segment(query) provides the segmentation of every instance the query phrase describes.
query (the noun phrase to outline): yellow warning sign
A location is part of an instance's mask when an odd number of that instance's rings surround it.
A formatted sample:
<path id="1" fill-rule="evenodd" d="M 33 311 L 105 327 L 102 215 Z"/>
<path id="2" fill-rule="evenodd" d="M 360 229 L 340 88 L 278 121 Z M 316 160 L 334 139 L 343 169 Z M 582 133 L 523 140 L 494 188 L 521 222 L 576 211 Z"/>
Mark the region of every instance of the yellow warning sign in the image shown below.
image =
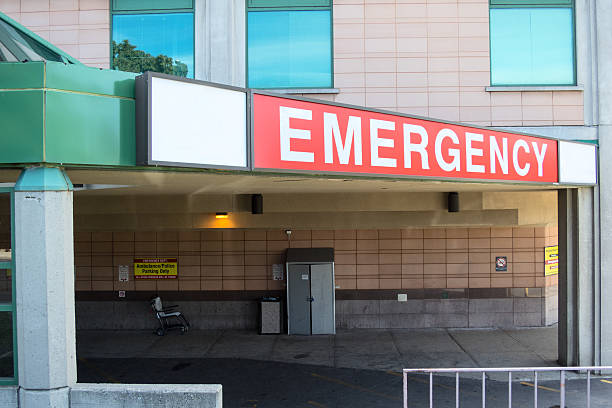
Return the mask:
<path id="1" fill-rule="evenodd" d="M 139 258 L 134 260 L 134 271 L 135 279 L 176 279 L 178 274 L 177 259 L 175 258 L 151 258 L 147 259 Z"/>
<path id="2" fill-rule="evenodd" d="M 558 269 L 559 255 L 558 246 L 550 246 L 545 248 L 545 276 L 553 275 L 558 274 Z"/>

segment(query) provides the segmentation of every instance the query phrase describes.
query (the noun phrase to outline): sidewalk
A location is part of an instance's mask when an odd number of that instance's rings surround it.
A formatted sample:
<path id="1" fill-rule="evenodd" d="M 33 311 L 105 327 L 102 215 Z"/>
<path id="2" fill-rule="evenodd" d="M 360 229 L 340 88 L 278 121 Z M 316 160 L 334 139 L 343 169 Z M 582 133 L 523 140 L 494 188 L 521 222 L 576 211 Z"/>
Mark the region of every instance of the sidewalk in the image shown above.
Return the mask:
<path id="1" fill-rule="evenodd" d="M 311 365 L 335 368 L 349 368 L 401 372 L 401 368 L 508 367 L 556 367 L 557 349 L 557 327 L 541 328 L 504 330 L 500 329 L 367 329 L 339 330 L 336 335 L 308 336 L 262 335 L 249 331 L 191 331 L 183 336 L 173 331 L 161 338 L 148 331 L 78 331 L 77 336 L 77 354 L 79 358 L 229 358 Z M 506 374 L 491 375 L 490 379 L 507 379 Z"/>

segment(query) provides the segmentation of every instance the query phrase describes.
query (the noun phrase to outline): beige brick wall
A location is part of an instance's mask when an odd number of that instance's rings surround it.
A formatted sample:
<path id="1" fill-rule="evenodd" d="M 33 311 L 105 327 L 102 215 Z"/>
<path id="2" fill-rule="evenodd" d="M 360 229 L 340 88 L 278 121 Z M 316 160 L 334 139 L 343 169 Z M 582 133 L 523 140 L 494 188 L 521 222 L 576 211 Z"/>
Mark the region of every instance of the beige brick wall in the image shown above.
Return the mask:
<path id="1" fill-rule="evenodd" d="M 454 121 L 466 122 L 484 126 L 526 126 L 583 125 L 583 95 L 581 91 L 507 92 L 486 92 L 485 87 L 490 86 L 488 0 L 334 0 L 334 56 L 335 86 L 342 92 L 334 97 L 326 97 L 335 101 Z"/>
<path id="2" fill-rule="evenodd" d="M 214 230 L 169 232 L 77 232 L 75 239 L 76 291 L 101 291 L 124 290 L 152 291 L 265 290 L 283 289 L 283 282 L 271 280 L 272 265 L 283 261 L 284 250 L 289 247 L 335 247 L 336 283 L 342 289 L 504 288 L 532 288 L 555 284 L 552 277 L 544 278 L 544 246 L 557 244 L 557 228 L 547 227 L 483 228 L 449 228 L 374 230 L 293 230 L 290 242 L 283 230 Z M 132 265 L 134 258 L 147 258 L 151 257 L 177 257 L 179 264 L 179 278 L 175 280 L 142 280 L 118 283 L 118 265 Z M 495 272 L 495 256 L 508 256 L 508 272 Z"/>
<path id="3" fill-rule="evenodd" d="M 108 68 L 110 59 L 109 0 L 0 0 L 0 10 L 28 28 L 82 62 L 93 67 Z"/>
<path id="4" fill-rule="evenodd" d="M 334 85 L 341 90 L 340 95 L 319 95 L 323 99 L 484 126 L 528 126 L 583 125 L 583 91 L 543 91 L 487 92 L 484 88 L 490 84 L 488 0 L 334 0 Z M 109 0 L 0 0 L 0 10 L 88 65 L 105 68 L 109 67 Z"/>

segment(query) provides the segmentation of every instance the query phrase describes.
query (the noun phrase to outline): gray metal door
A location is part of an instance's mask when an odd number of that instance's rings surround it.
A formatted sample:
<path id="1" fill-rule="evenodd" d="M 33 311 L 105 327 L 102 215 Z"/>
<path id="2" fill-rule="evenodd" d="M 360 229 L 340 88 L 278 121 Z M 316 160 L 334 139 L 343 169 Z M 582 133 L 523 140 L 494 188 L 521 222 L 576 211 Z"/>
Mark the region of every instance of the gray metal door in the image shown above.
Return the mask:
<path id="1" fill-rule="evenodd" d="M 311 276 L 311 296 L 313 300 L 311 306 L 312 334 L 335 334 L 334 299 L 334 286 L 332 268 L 332 264 L 315 264 L 310 266 Z"/>
<path id="2" fill-rule="evenodd" d="M 297 264 L 288 266 L 288 308 L 289 334 L 296 334 L 311 335 L 311 330 L 310 273 L 310 265 Z"/>

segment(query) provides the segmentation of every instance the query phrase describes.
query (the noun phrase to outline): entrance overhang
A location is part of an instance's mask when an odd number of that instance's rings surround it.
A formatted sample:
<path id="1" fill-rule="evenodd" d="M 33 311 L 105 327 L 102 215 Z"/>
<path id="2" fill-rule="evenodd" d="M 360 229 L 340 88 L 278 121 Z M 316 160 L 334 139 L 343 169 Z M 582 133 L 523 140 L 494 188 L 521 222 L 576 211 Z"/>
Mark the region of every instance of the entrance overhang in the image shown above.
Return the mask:
<path id="1" fill-rule="evenodd" d="M 541 185 L 595 185 L 597 181 L 597 147 L 593 144 L 559 140 L 538 136 L 479 127 L 330 102 L 295 98 L 148 72 L 136 78 L 136 96 L 137 162 L 145 166 L 184 167 L 282 173 L 300 173 L 321 176 L 367 177 L 466 182 L 523 183 Z"/>

